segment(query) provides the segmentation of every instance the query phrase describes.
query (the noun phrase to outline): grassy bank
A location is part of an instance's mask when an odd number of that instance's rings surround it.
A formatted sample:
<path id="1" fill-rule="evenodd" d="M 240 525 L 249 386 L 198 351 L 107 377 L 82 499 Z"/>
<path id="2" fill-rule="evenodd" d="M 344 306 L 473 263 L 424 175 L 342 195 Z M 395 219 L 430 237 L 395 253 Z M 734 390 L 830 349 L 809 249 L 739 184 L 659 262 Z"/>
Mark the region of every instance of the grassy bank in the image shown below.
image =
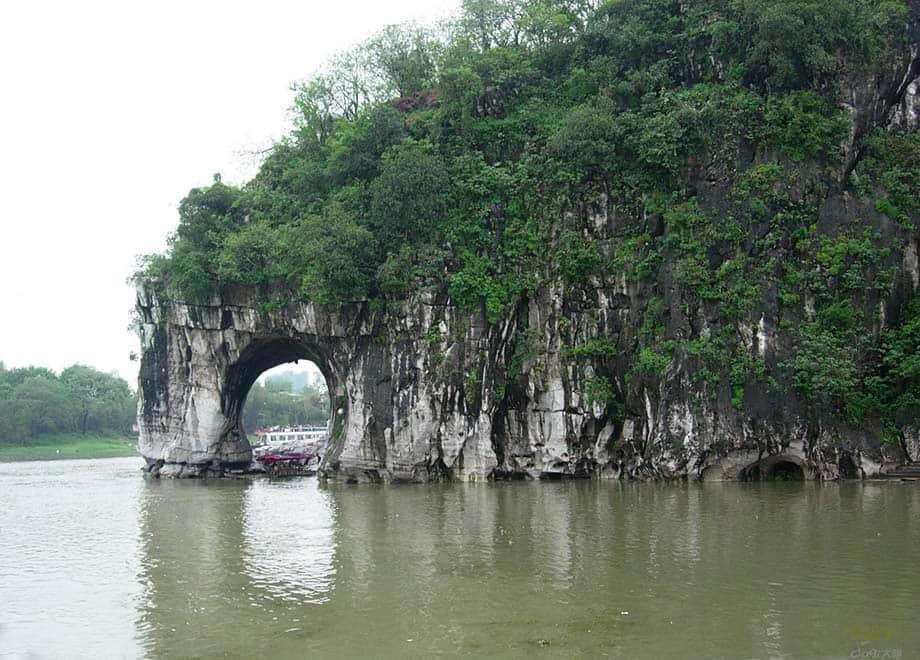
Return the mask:
<path id="1" fill-rule="evenodd" d="M 105 458 L 137 455 L 136 440 L 130 438 L 72 434 L 66 434 L 36 439 L 25 445 L 0 444 L 0 462 L 65 459 L 94 458 Z"/>

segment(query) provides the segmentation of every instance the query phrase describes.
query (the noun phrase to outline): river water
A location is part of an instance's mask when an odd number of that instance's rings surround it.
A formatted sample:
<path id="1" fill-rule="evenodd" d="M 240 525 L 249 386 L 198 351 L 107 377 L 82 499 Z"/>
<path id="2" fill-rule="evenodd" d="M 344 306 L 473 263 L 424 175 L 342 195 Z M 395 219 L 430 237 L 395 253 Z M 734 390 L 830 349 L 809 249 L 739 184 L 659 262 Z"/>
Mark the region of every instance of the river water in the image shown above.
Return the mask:
<path id="1" fill-rule="evenodd" d="M 915 483 L 839 483 L 628 484 L 596 481 L 368 486 L 325 486 L 314 480 L 145 481 L 137 458 L 0 464 L 0 656 L 53 657 L 305 656 L 358 658 L 454 656 L 533 657 L 920 657 L 920 486 Z"/>

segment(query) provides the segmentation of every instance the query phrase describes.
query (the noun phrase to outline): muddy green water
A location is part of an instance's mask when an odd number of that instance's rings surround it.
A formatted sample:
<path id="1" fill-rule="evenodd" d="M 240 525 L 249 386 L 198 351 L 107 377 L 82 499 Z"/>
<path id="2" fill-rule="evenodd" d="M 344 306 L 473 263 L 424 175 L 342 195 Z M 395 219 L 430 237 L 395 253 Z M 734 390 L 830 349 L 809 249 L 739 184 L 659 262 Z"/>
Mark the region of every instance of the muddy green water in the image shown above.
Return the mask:
<path id="1" fill-rule="evenodd" d="M 920 657 L 920 487 L 914 483 L 635 484 L 576 482 L 323 487 L 316 480 L 176 482 L 143 480 L 137 459 L 0 464 L 0 656 L 47 657 L 428 657 L 432 656 L 553 657 Z"/>

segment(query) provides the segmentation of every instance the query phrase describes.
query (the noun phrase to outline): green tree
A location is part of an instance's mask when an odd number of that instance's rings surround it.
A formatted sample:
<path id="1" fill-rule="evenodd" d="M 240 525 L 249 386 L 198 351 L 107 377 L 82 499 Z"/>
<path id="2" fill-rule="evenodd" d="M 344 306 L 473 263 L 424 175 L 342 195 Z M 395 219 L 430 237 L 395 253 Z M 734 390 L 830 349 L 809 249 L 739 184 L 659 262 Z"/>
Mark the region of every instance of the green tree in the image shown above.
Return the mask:
<path id="1" fill-rule="evenodd" d="M 128 432 L 136 412 L 135 399 L 126 382 L 119 377 L 101 372 L 91 367 L 76 364 L 62 371 L 60 380 L 68 391 L 71 404 L 76 420 L 74 425 L 83 435 L 90 431 L 112 431 L 122 433 Z"/>
<path id="2" fill-rule="evenodd" d="M 192 301 L 202 301 L 214 290 L 217 280 L 216 255 L 225 236 L 242 225 L 245 217 L 238 205 L 240 191 L 217 181 L 211 187 L 193 189 L 179 205 L 180 223 L 175 234 L 170 240 L 170 260 L 168 269 L 179 292 Z"/>
<path id="3" fill-rule="evenodd" d="M 359 225 L 341 204 L 332 203 L 319 214 L 308 217 L 292 227 L 286 228 L 281 239 L 285 272 L 300 274 L 300 291 L 310 299 L 319 303 L 329 303 L 341 300 L 360 300 L 366 298 L 370 290 L 374 271 L 376 267 L 374 237 L 368 229 Z"/>
<path id="4" fill-rule="evenodd" d="M 531 45 L 541 47 L 570 42 L 584 31 L 585 23 L 593 8 L 594 3 L 589 0 L 539 0 L 521 3 L 520 22 L 525 41 Z"/>
<path id="5" fill-rule="evenodd" d="M 246 284 L 257 284 L 274 280 L 284 274 L 278 267 L 281 257 L 279 253 L 279 231 L 265 220 L 247 223 L 240 231 L 226 235 L 215 260 L 216 275 L 222 281 L 231 281 Z"/>
<path id="6" fill-rule="evenodd" d="M 516 21 L 521 12 L 521 4 L 515 0 L 462 0 L 460 17 L 454 28 L 454 38 L 484 52 L 493 47 L 506 46 L 519 43 L 521 30 Z"/>
<path id="7" fill-rule="evenodd" d="M 398 96 L 404 97 L 416 92 L 428 89 L 434 85 L 441 45 L 428 30 L 413 24 L 389 25 L 367 42 L 366 47 L 369 52 L 371 62 L 382 75 L 388 88 Z"/>
<path id="8" fill-rule="evenodd" d="M 558 161 L 560 169 L 571 173 L 573 179 L 579 183 L 589 180 L 603 180 L 621 165 L 617 147 L 622 141 L 621 128 L 611 107 L 591 104 L 574 107 L 565 114 L 558 129 L 548 142 L 548 153 Z"/>
<path id="9" fill-rule="evenodd" d="M 407 140 L 401 144 L 393 147 L 384 154 L 380 167 L 380 176 L 371 183 L 370 196 L 369 224 L 378 240 L 382 251 L 395 253 L 402 244 L 417 244 L 430 240 L 446 216 L 449 182 L 445 165 L 437 150 L 428 142 Z"/>
<path id="10" fill-rule="evenodd" d="M 327 76 L 318 76 L 305 82 L 293 85 L 291 89 L 295 94 L 294 101 L 291 109 L 294 116 L 294 125 L 299 137 L 303 139 L 307 138 L 319 145 L 323 145 L 333 133 L 336 118 L 335 103 L 332 97 L 332 83 Z"/>
<path id="11" fill-rule="evenodd" d="M 7 411 L 13 422 L 13 431 L 21 444 L 26 444 L 28 440 L 44 434 L 55 433 L 71 430 L 71 423 L 75 406 L 65 386 L 54 377 L 30 376 L 17 385 L 11 395 L 11 404 Z"/>
<path id="12" fill-rule="evenodd" d="M 331 60 L 326 79 L 330 96 L 330 103 L 336 115 L 349 121 L 354 121 L 359 117 L 362 109 L 380 99 L 383 82 L 379 72 L 374 66 L 369 49 L 362 45 L 340 53 Z"/>
<path id="13" fill-rule="evenodd" d="M 242 216 L 237 206 L 240 194 L 239 190 L 217 181 L 209 187 L 192 189 L 180 203 L 179 208 L 180 223 L 177 229 L 175 238 L 176 242 L 186 242 L 201 250 L 207 251 L 214 249 L 222 235 L 241 224 Z"/>
<path id="14" fill-rule="evenodd" d="M 879 59 L 886 52 L 886 45 L 901 38 L 903 30 L 897 28 L 906 20 L 907 7 L 902 2 L 881 0 L 742 0 L 736 5 L 739 10 L 738 21 L 746 35 L 738 41 L 747 44 L 745 82 L 761 85 L 771 92 L 810 88 L 817 90 L 834 89 L 842 78 L 845 67 L 865 66 Z"/>
<path id="15" fill-rule="evenodd" d="M 406 134 L 403 117 L 399 111 L 389 105 L 379 105 L 370 108 L 354 121 L 340 124 L 335 136 L 330 142 L 329 169 L 334 181 L 340 185 L 346 184 L 356 179 L 369 180 L 378 175 L 381 158 L 388 148 L 401 142 Z"/>
<path id="16" fill-rule="evenodd" d="M 880 378 L 876 384 L 874 407 L 880 410 L 894 428 L 902 428 L 916 423 L 920 409 L 920 297 L 915 297 L 904 311 L 898 325 L 887 332 L 881 346 L 881 369 Z"/>

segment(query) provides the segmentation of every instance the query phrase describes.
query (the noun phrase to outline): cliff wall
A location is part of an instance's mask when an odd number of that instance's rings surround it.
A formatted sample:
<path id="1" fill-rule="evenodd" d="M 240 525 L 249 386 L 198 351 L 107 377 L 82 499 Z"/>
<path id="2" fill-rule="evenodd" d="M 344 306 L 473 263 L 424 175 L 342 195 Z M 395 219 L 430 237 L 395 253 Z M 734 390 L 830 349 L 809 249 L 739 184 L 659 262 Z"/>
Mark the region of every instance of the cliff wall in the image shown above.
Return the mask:
<path id="1" fill-rule="evenodd" d="M 616 282 L 574 291 L 557 282 L 495 324 L 487 321 L 484 312 L 463 310 L 436 294 L 420 294 L 416 300 L 374 310 L 369 302 L 322 306 L 300 301 L 264 311 L 265 289 L 237 289 L 204 305 L 187 305 L 147 282 L 137 289 L 142 349 L 140 384 L 140 448 L 152 473 L 168 476 L 215 474 L 248 466 L 252 456 L 239 419 L 248 389 L 263 370 L 296 359 L 312 359 L 324 373 L 332 400 L 331 444 L 320 469 L 323 475 L 348 481 L 576 477 L 741 479 L 752 466 L 783 460 L 800 466 L 805 477 L 869 476 L 906 459 L 907 446 L 883 443 L 881 429 L 866 426 L 856 429 L 818 414 L 802 398 L 751 378 L 739 407 L 725 388 L 714 390 L 696 376 L 693 357 L 678 350 L 663 372 L 631 379 L 630 352 L 638 339 L 632 335 L 647 304 L 639 286 Z M 783 361 L 788 347 L 766 309 L 737 329 L 769 366 Z M 916 236 L 894 259 L 899 265 L 898 291 L 914 290 L 918 282 Z M 676 290 L 663 304 L 676 308 L 674 324 L 690 322 Z M 613 392 L 592 393 L 600 373 Z M 916 453 L 916 438 L 907 437 L 910 451 Z"/>

